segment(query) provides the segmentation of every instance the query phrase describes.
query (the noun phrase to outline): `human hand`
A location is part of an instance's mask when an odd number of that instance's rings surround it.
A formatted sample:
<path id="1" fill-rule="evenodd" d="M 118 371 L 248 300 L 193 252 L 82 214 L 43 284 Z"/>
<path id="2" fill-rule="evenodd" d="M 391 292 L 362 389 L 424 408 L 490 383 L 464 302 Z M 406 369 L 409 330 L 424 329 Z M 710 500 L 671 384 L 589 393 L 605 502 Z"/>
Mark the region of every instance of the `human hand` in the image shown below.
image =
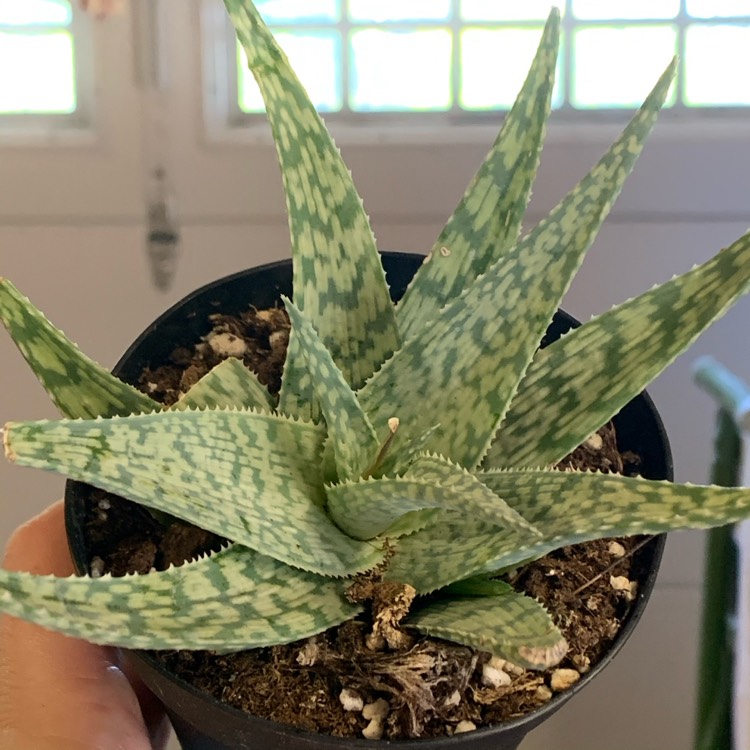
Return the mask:
<path id="1" fill-rule="evenodd" d="M 165 750 L 169 729 L 163 709 L 156 699 L 134 675 L 128 675 L 119 662 L 116 650 L 97 646 L 49 631 L 9 616 L 0 617 L 0 750 Z M 65 576 L 74 573 L 64 531 L 63 505 L 61 501 L 15 531 L 6 550 L 3 565 L 7 569 Z"/>

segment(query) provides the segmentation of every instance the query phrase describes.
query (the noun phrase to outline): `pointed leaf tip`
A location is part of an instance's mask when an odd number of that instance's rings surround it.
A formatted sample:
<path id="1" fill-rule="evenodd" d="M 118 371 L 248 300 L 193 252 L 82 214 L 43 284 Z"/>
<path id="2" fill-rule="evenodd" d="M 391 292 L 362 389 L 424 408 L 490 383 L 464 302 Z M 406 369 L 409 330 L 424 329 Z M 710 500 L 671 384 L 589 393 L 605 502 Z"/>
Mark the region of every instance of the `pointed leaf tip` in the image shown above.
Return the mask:
<path id="1" fill-rule="evenodd" d="M 158 404 L 148 396 L 120 380 L 88 357 L 60 330 L 51 324 L 40 310 L 6 278 L 0 284 L 0 321 L 5 327 L 24 358 L 61 413 L 69 418 L 107 416 L 119 414 L 146 413 L 158 408 Z"/>
<path id="2" fill-rule="evenodd" d="M 542 670 L 558 664 L 568 650 L 568 644 L 544 607 L 533 599 L 512 590 L 498 595 L 460 598 L 440 599 L 423 607 L 408 617 L 406 624 L 425 634 L 450 640 L 492 653 L 527 669 Z"/>
<path id="3" fill-rule="evenodd" d="M 301 360 L 306 364 L 307 376 L 313 384 L 313 392 L 323 414 L 334 454 L 338 476 L 342 479 L 350 479 L 362 475 L 378 452 L 378 440 L 373 427 L 360 405 L 356 395 L 348 384 L 343 374 L 324 345 L 310 319 L 285 296 L 283 300 L 292 323 L 292 330 L 300 346 Z"/>
<path id="4" fill-rule="evenodd" d="M 353 617 L 361 609 L 345 600 L 341 582 L 291 568 L 273 559 L 236 545 L 211 555 L 164 571 L 140 575 L 59 578 L 0 570 L 0 611 L 4 612 L 93 643 L 143 649 L 209 649 L 223 653 L 289 642 L 315 634 Z"/>
<path id="5" fill-rule="evenodd" d="M 292 248 L 294 297 L 297 305 L 309 318 L 349 385 L 357 389 L 400 344 L 394 310 L 370 223 L 347 167 L 307 93 L 255 6 L 249 2 L 224 0 L 264 100 L 281 167 L 287 204 Z M 280 400 L 281 411 L 312 416 L 311 403 L 312 384 L 299 375 L 301 354 L 293 334 L 290 340 Z"/>
<path id="6" fill-rule="evenodd" d="M 604 424 L 643 389 L 739 298 L 750 289 L 750 232 L 707 262 L 603 313 L 537 353 L 522 382 L 485 461 L 487 467 L 550 465 L 558 461 Z M 617 362 L 617 377 L 612 377 L 611 362 Z"/>
<path id="7" fill-rule="evenodd" d="M 276 415 L 247 412 L 212 410 L 163 412 L 117 419 L 17 423 L 13 427 L 11 439 L 21 465 L 59 472 L 186 520 L 294 566 L 322 574 L 337 576 L 358 572 L 377 565 L 384 555 L 375 545 L 356 542 L 337 530 L 323 510 L 324 494 L 320 463 L 324 432 L 320 427 Z"/>
<path id="8" fill-rule="evenodd" d="M 403 340 L 407 340 L 432 322 L 441 308 L 453 300 L 493 263 L 512 248 L 518 236 L 538 166 L 546 124 L 550 112 L 560 37 L 559 14 L 551 13 L 525 81 L 490 151 L 466 190 L 464 196 L 438 237 L 425 261 L 418 270 L 397 307 L 397 316 Z"/>

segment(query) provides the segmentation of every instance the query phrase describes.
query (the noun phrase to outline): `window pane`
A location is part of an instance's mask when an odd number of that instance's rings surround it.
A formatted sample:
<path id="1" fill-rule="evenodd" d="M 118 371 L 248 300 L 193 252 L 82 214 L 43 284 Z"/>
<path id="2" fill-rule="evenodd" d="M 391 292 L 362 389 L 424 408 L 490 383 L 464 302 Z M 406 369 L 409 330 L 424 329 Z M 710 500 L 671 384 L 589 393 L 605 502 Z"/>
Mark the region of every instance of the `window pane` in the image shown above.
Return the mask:
<path id="1" fill-rule="evenodd" d="M 352 109 L 362 111 L 395 110 L 446 110 L 452 105 L 450 88 L 452 40 L 451 33 L 446 29 L 394 32 L 375 29 L 354 32 L 351 37 L 351 88 L 350 105 Z"/>
<path id="2" fill-rule="evenodd" d="M 323 112 L 337 111 L 342 108 L 341 59 L 341 43 L 339 35 L 333 31 L 308 32 L 277 32 L 275 36 L 289 58 L 317 109 Z M 240 97 L 240 109 L 249 112 L 264 112 L 264 105 L 259 89 L 247 65 L 247 59 L 243 50 L 238 48 L 240 71 L 239 79 Z"/>
<path id="3" fill-rule="evenodd" d="M 572 9 L 575 16 L 580 19 L 593 19 L 597 20 L 618 19 L 661 19 L 674 18 L 679 11 L 680 0 L 628 0 L 624 2 L 620 0 L 572 0 Z"/>
<path id="4" fill-rule="evenodd" d="M 286 23 L 315 22 L 337 22 L 340 18 L 340 0 L 255 0 L 255 4 L 267 24 Z"/>
<path id="5" fill-rule="evenodd" d="M 574 71 L 571 86 L 571 104 L 577 108 L 626 107 L 639 106 L 675 53 L 676 47 L 676 30 L 671 26 L 635 26 L 619 28 L 603 27 L 582 29 L 574 32 Z M 674 89 L 666 105 L 674 102 Z"/>
<path id="6" fill-rule="evenodd" d="M 750 27 L 693 25 L 686 30 L 685 51 L 685 103 L 689 106 L 726 106 L 750 104 Z"/>
<path id="7" fill-rule="evenodd" d="M 451 12 L 451 0 L 349 0 L 348 5 L 350 17 L 353 21 L 364 21 L 375 22 L 409 20 L 448 20 Z"/>
<path id="8" fill-rule="evenodd" d="M 461 76 L 460 103 L 463 108 L 475 110 L 492 109 L 510 109 L 524 81 L 541 36 L 541 26 L 537 29 L 468 29 L 461 32 Z M 553 93 L 553 106 L 559 106 L 562 100 L 558 69 L 558 82 Z"/>
<path id="9" fill-rule="evenodd" d="M 57 25 L 68 25 L 72 19 L 72 12 L 70 4 L 67 0 L 0 0 L 0 25 L 29 25 L 34 24 Z"/>
<path id="10" fill-rule="evenodd" d="M 12 75 L 0 76 L 0 113 L 72 113 L 76 107 L 73 43 L 71 35 L 66 32 L 59 32 L 35 34 L 7 33 L 0 32 L 0 70 L 13 71 Z"/>
<path id="11" fill-rule="evenodd" d="M 687 12 L 694 17 L 706 18 L 719 17 L 742 16 L 750 16 L 750 0 L 687 0 Z"/>
<path id="12" fill-rule="evenodd" d="M 549 0 L 524 0 L 520 2 L 516 0 L 496 0 L 492 2 L 485 0 L 461 0 L 461 18 L 468 21 L 494 21 L 517 20 L 545 20 L 548 16 L 552 7 L 556 5 L 559 7 L 565 5 L 561 0 L 557 2 Z"/>

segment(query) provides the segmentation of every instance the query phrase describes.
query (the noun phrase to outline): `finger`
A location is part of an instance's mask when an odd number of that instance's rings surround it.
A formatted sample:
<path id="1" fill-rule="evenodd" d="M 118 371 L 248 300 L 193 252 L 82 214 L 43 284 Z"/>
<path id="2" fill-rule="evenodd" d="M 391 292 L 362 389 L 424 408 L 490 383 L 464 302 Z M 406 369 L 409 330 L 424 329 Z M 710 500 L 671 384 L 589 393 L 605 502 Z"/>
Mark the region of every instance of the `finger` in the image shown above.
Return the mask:
<path id="1" fill-rule="evenodd" d="M 146 726 L 136 694 L 118 665 L 115 651 L 54 633 L 12 617 L 0 617 L 0 746 L 24 750 L 153 750 L 150 737 L 164 721 L 163 715 L 153 715 L 152 731 Z M 7 548 L 3 564 L 8 569 L 63 576 L 73 574 L 73 568 L 64 534 L 63 504 L 58 503 L 16 531 Z"/>

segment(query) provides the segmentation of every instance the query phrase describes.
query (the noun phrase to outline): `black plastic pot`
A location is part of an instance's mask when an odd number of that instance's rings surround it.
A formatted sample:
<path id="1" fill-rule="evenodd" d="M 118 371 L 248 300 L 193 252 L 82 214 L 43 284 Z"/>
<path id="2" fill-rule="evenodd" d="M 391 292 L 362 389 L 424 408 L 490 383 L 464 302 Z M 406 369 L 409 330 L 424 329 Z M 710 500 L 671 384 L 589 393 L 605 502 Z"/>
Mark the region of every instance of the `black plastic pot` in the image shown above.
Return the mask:
<path id="1" fill-rule="evenodd" d="M 642 549 L 638 558 L 643 574 L 639 582 L 639 597 L 606 657 L 569 690 L 555 697 L 542 708 L 522 718 L 504 724 L 450 737 L 435 739 L 393 742 L 338 738 L 305 732 L 267 720 L 253 717 L 219 702 L 167 672 L 162 665 L 144 652 L 127 652 L 126 656 L 149 687 L 163 701 L 184 750 L 224 750 L 257 749 L 270 750 L 377 749 L 395 745 L 425 750 L 515 750 L 527 733 L 547 719 L 609 664 L 632 632 L 641 616 L 654 584 L 665 541 L 661 535 Z M 250 304 L 260 308 L 274 306 L 281 294 L 292 295 L 291 261 L 282 261 L 232 275 L 199 289 L 171 308 L 150 325 L 127 351 L 113 371 L 126 381 L 135 383 L 145 367 L 156 367 L 165 363 L 176 345 L 192 346 L 210 330 L 208 315 L 217 311 L 232 315 L 246 310 Z M 661 421 L 649 397 L 643 393 L 627 405 L 615 419 L 619 449 L 636 452 L 642 459 L 641 474 L 650 479 L 672 479 L 672 461 L 668 441 Z M 66 526 L 73 557 L 79 573 L 86 572 L 91 555 L 84 531 L 85 500 L 91 488 L 84 484 L 69 481 L 66 490 Z M 383 253 L 383 260 L 393 299 L 399 299 L 422 260 L 421 256 L 399 253 Z M 565 313 L 558 313 L 544 338 L 543 344 L 550 343 L 578 323 Z"/>

